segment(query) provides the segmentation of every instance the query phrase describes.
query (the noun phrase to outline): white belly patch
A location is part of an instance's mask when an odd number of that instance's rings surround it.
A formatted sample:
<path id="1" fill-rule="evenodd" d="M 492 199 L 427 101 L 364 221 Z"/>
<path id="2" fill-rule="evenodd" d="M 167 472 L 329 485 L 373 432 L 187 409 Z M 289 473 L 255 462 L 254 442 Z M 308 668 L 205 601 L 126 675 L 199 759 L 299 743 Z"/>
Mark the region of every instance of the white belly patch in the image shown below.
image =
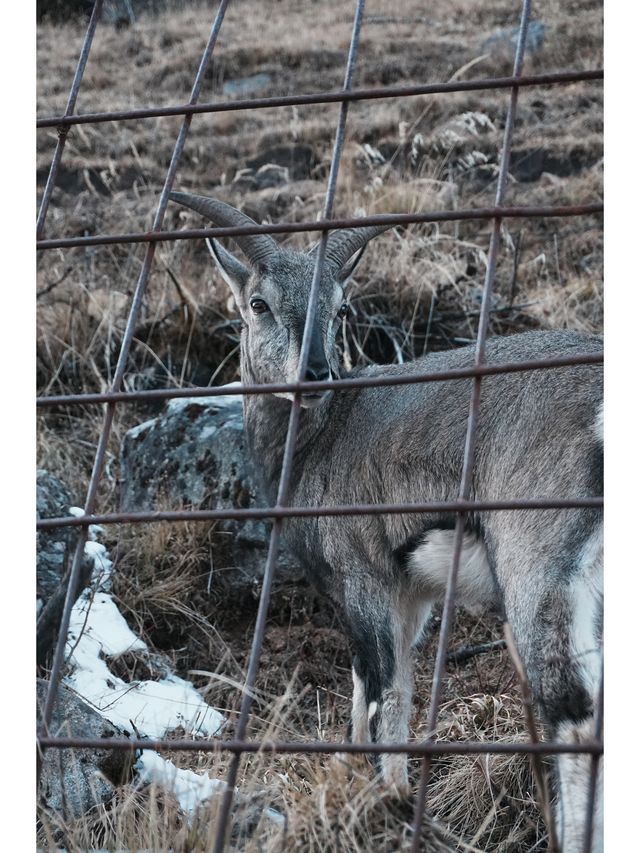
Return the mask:
<path id="1" fill-rule="evenodd" d="M 408 571 L 417 588 L 428 595 L 438 599 L 444 596 L 453 561 L 454 540 L 455 530 L 434 529 L 426 533 L 422 541 L 407 559 Z M 470 533 L 464 533 L 457 582 L 457 601 L 464 606 L 486 605 L 496 600 L 497 593 L 493 577 L 490 570 L 485 544 Z"/>

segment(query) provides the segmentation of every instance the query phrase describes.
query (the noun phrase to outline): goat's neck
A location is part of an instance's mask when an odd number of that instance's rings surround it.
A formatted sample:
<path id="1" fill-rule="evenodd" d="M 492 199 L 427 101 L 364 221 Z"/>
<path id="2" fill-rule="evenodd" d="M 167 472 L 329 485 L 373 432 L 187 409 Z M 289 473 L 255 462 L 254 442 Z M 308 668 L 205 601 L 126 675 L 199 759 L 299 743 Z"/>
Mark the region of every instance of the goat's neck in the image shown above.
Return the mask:
<path id="1" fill-rule="evenodd" d="M 292 405 L 289 400 L 269 394 L 243 396 L 245 430 L 254 469 L 265 497 L 271 504 L 276 502 Z M 301 409 L 296 444 L 296 460 L 304 456 L 305 448 L 316 441 L 329 422 L 331 406 L 334 398 L 330 398 L 315 409 Z M 243 384 L 259 384 L 247 360 L 243 359 L 241 374 Z"/>

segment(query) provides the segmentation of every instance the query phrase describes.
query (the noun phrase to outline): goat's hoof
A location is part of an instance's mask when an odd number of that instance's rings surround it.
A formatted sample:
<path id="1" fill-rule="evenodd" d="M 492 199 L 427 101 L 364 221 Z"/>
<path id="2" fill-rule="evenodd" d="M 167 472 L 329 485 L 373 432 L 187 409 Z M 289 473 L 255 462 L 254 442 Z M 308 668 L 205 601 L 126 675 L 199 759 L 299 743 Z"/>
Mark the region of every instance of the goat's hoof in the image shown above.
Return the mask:
<path id="1" fill-rule="evenodd" d="M 366 776 L 368 766 L 367 761 L 367 757 L 357 753 L 343 752 L 336 752 L 331 758 L 331 770 L 337 780 L 342 782 L 346 782 L 357 776 Z"/>
<path id="2" fill-rule="evenodd" d="M 344 781 L 348 780 L 352 774 L 351 762 L 350 761 L 351 757 L 348 753 L 340 752 L 336 752 L 331 756 L 330 765 L 332 774 Z"/>
<path id="3" fill-rule="evenodd" d="M 408 780 L 393 782 L 389 785 L 389 793 L 395 798 L 402 800 L 406 800 L 410 798 L 412 790 Z"/>
<path id="4" fill-rule="evenodd" d="M 382 775 L 384 783 L 388 788 L 392 795 L 401 799 L 405 799 L 409 797 L 411 792 L 408 775 L 406 757 L 403 755 L 388 755 L 382 757 Z"/>

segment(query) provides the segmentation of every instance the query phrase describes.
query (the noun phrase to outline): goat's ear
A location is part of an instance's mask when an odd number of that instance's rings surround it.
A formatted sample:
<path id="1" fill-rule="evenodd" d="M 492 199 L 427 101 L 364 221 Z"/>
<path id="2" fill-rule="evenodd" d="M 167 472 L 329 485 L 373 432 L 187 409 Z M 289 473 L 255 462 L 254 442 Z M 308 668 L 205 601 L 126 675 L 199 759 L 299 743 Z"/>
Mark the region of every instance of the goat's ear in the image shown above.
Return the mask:
<path id="1" fill-rule="evenodd" d="M 366 249 L 367 244 L 366 244 L 354 254 L 340 270 L 337 275 L 338 282 L 345 283 L 350 278 L 361 259 Z"/>
<path id="2" fill-rule="evenodd" d="M 225 249 L 220 243 L 215 240 L 207 238 L 206 242 L 210 253 L 218 269 L 230 288 L 238 305 L 241 305 L 241 294 L 249 278 L 250 274 L 249 270 L 230 252 Z"/>

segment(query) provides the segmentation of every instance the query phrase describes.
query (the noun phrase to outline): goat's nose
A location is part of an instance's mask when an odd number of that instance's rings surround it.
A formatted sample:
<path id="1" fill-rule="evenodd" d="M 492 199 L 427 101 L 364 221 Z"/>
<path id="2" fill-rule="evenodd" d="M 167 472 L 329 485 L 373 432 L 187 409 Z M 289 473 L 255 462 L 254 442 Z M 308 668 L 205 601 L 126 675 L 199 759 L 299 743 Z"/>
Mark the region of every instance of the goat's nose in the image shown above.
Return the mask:
<path id="1" fill-rule="evenodd" d="M 305 377 L 305 381 L 324 381 L 332 379 L 330 371 L 326 365 L 315 366 L 313 365 L 308 365 L 306 370 Z"/>

